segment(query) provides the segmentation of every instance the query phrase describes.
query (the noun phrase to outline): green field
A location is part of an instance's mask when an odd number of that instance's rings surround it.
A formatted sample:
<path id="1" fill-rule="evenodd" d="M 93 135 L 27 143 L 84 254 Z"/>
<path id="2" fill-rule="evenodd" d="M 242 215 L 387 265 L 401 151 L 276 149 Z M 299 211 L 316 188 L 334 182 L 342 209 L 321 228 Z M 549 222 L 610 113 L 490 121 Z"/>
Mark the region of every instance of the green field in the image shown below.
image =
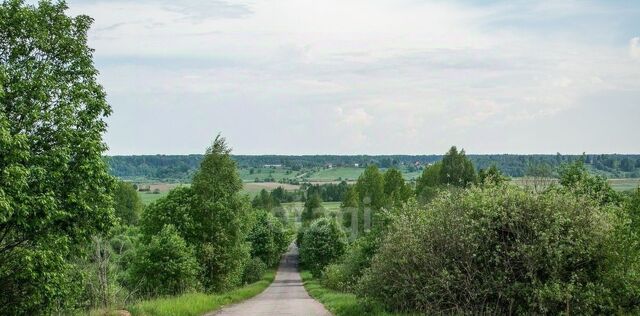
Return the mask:
<path id="1" fill-rule="evenodd" d="M 356 180 L 364 172 L 365 168 L 349 167 L 337 167 L 335 168 L 322 169 L 305 176 L 305 180 L 306 179 L 310 181 L 321 182 L 338 181 L 345 180 L 347 181 L 352 180 Z"/>

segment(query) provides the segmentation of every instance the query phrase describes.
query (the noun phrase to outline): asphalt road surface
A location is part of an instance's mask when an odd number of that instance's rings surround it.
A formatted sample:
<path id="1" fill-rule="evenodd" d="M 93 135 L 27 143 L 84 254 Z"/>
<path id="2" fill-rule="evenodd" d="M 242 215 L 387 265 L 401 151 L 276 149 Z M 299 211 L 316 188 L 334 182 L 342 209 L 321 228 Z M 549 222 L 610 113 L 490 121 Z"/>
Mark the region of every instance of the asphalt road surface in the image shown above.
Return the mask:
<path id="1" fill-rule="evenodd" d="M 217 312 L 215 312 L 204 316 L 223 315 L 227 316 L 264 315 L 303 315 L 307 316 L 324 315 L 331 315 L 322 304 L 310 297 L 304 288 L 297 266 L 298 264 L 298 250 L 296 246 L 292 245 L 281 261 L 274 281 L 267 289 L 260 294 L 252 298 L 241 303 L 229 306 Z"/>

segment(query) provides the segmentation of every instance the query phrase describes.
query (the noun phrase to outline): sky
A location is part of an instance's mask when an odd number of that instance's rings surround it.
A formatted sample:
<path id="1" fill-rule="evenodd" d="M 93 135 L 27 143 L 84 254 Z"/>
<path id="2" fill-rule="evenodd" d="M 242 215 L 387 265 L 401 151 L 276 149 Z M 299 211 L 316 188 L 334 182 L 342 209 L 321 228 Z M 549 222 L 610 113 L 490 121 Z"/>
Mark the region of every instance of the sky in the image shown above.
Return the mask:
<path id="1" fill-rule="evenodd" d="M 219 132 L 226 138 L 236 154 L 441 154 L 454 144 L 472 153 L 640 153 L 640 1 L 456 1 L 376 0 L 354 1 L 259 0 L 251 1 L 191 0 L 172 1 L 68 0 L 70 15 L 87 14 L 95 19 L 89 38 L 99 76 L 113 110 L 105 138 L 110 154 L 181 154 L 202 153 Z"/>

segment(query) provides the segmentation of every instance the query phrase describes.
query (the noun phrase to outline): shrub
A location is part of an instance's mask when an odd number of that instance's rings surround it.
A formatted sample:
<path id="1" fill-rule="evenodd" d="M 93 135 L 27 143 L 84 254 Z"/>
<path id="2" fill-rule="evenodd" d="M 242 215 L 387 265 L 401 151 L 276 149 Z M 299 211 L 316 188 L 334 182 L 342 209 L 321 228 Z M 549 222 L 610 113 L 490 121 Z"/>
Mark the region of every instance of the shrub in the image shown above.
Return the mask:
<path id="1" fill-rule="evenodd" d="M 276 265 L 280 260 L 281 255 L 286 250 L 289 243 L 288 234 L 280 221 L 273 215 L 266 211 L 259 210 L 254 213 L 254 224 L 246 239 L 251 243 L 251 256 L 260 258 L 266 265 L 271 267 Z"/>
<path id="2" fill-rule="evenodd" d="M 166 295 L 176 295 L 198 287 L 197 277 L 199 273 L 199 267 L 192 251 L 178 234 L 174 226 L 170 225 L 165 225 L 158 235 L 151 238 L 149 244 L 140 246 L 132 262 L 129 274 L 131 279 L 130 284 L 138 285 L 143 295 L 147 296 Z"/>
<path id="3" fill-rule="evenodd" d="M 306 228 L 304 227 L 299 227 L 297 232 L 296 235 L 296 240 L 295 240 L 297 248 L 298 247 L 300 247 L 302 243 L 303 237 L 304 239 L 304 235 Z"/>
<path id="4" fill-rule="evenodd" d="M 379 235 L 371 233 L 356 240 L 350 245 L 339 263 L 328 266 L 325 271 L 323 277 L 323 282 L 326 287 L 345 292 L 352 292 L 363 273 L 370 265 L 372 258 L 378 249 L 379 241 L 378 243 Z"/>
<path id="5" fill-rule="evenodd" d="M 336 220 L 328 218 L 321 218 L 314 221 L 304 233 L 300 249 L 300 258 L 301 262 L 314 276 L 319 277 L 323 268 L 343 255 L 347 245 L 347 240 L 346 235 L 336 221 Z"/>
<path id="6" fill-rule="evenodd" d="M 266 264 L 259 258 L 253 258 L 246 264 L 243 273 L 243 283 L 247 284 L 256 282 L 260 280 L 264 274 L 267 268 Z"/>
<path id="7" fill-rule="evenodd" d="M 625 233 L 626 220 L 621 210 L 613 206 L 602 206 L 596 201 L 569 193 L 553 191 L 543 194 L 534 194 L 515 187 L 499 186 L 484 189 L 476 188 L 462 191 L 458 194 L 446 193 L 436 198 L 426 209 L 413 203 L 406 206 L 396 218 L 392 228 L 358 286 L 359 293 L 365 297 L 378 300 L 391 309 L 426 313 L 467 312 L 534 314 L 560 313 L 593 314 L 627 311 L 637 305 L 638 290 L 637 255 L 629 250 L 628 244 L 638 244 Z"/>

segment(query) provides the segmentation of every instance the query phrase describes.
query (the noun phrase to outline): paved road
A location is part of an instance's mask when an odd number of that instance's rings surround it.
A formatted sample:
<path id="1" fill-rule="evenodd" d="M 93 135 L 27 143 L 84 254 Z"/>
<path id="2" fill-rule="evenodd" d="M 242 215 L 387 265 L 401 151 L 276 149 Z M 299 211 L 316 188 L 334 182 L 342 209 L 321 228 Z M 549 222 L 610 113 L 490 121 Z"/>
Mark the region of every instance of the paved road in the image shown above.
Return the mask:
<path id="1" fill-rule="evenodd" d="M 227 316 L 264 315 L 293 315 L 318 316 L 331 315 L 322 304 L 311 298 L 303 287 L 302 281 L 297 269 L 298 255 L 298 250 L 296 246 L 292 245 L 281 261 L 275 280 L 265 291 L 253 298 L 238 304 L 227 307 L 216 313 L 209 314 L 204 316 L 223 315 Z"/>

